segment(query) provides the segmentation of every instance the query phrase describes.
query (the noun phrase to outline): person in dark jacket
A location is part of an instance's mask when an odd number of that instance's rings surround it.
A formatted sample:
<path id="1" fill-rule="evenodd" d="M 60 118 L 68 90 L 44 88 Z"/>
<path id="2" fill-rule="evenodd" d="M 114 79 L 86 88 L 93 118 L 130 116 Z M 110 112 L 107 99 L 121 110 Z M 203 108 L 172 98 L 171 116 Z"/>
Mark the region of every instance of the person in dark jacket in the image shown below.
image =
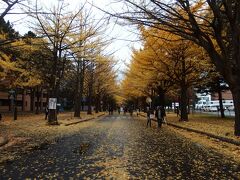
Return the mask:
<path id="1" fill-rule="evenodd" d="M 45 108 L 45 120 L 47 120 L 49 112 L 49 109 L 47 105 Z"/>
<path id="2" fill-rule="evenodd" d="M 151 111 L 149 107 L 147 107 L 147 128 L 149 123 L 150 127 L 151 127 L 151 121 L 150 114 L 151 116 Z"/>
<path id="3" fill-rule="evenodd" d="M 157 118 L 158 128 L 161 128 L 162 126 L 163 118 L 162 114 L 163 116 L 162 110 L 161 112 L 161 107 L 158 106 L 155 113 L 155 117 Z"/>
<path id="4" fill-rule="evenodd" d="M 160 108 L 161 112 L 162 122 L 166 124 L 167 123 L 166 120 L 166 112 L 164 106 L 161 106 Z"/>

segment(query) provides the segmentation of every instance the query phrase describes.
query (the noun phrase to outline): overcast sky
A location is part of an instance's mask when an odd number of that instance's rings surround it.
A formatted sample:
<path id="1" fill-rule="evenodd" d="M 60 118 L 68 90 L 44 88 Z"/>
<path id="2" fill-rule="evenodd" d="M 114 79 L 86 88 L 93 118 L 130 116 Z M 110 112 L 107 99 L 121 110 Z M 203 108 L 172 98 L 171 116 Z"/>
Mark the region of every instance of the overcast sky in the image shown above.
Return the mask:
<path id="1" fill-rule="evenodd" d="M 136 30 L 132 27 L 122 26 L 116 24 L 112 21 L 111 25 L 109 27 L 108 31 L 106 32 L 107 36 L 117 39 L 107 48 L 107 51 L 111 52 L 115 52 L 114 55 L 115 59 L 119 60 L 119 65 L 121 70 L 125 69 L 124 68 L 124 63 L 120 63 L 123 62 L 129 63 L 129 62 L 131 58 L 131 47 L 138 48 L 140 47 L 140 43 L 136 41 L 138 39 L 136 34 Z M 23 34 L 30 30 L 27 22 L 30 19 L 25 16 L 27 15 L 8 15 L 4 19 L 8 20 L 14 24 L 14 28 L 22 34 Z M 88 0 L 96 6 L 102 9 L 114 11 L 119 11 L 120 8 L 121 10 L 121 5 L 117 4 L 110 3 L 110 0 Z M 63 2 L 69 3 L 69 9 L 74 10 L 72 11 L 76 10 L 80 7 L 79 2 L 82 2 L 78 0 L 66 0 Z M 56 4 L 56 0 L 38 0 L 40 5 L 48 7 L 51 7 L 55 2 Z M 94 10 L 92 10 L 96 17 L 100 17 L 99 18 L 103 16 L 103 12 L 102 12 L 95 8 L 92 9 Z M 20 10 L 15 6 L 13 10 L 10 12 L 19 12 L 22 10 Z M 28 2 L 32 2 L 34 4 L 35 4 L 35 0 L 31 0 Z"/>

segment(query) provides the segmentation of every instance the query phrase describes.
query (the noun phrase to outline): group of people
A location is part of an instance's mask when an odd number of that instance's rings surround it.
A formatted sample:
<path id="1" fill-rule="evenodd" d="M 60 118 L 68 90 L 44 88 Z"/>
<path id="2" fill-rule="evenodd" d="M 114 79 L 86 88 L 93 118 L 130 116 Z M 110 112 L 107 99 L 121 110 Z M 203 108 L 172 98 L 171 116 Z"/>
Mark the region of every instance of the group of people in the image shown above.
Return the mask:
<path id="1" fill-rule="evenodd" d="M 108 110 L 109 114 L 109 115 L 113 115 L 113 112 L 114 110 L 112 106 L 109 106 Z"/>
<path id="2" fill-rule="evenodd" d="M 134 110 L 132 106 L 129 107 L 120 107 L 116 108 L 118 109 L 118 114 L 121 114 L 122 111 L 125 115 L 128 111 L 132 117 L 133 113 Z"/>
<path id="3" fill-rule="evenodd" d="M 150 128 L 151 126 L 151 120 L 155 117 L 156 117 L 158 125 L 158 128 L 161 128 L 162 127 L 162 123 L 165 121 L 166 113 L 164 107 L 160 106 L 157 106 L 157 107 L 154 112 L 154 109 L 150 109 L 150 107 L 147 107 L 147 128 L 149 124 Z"/>

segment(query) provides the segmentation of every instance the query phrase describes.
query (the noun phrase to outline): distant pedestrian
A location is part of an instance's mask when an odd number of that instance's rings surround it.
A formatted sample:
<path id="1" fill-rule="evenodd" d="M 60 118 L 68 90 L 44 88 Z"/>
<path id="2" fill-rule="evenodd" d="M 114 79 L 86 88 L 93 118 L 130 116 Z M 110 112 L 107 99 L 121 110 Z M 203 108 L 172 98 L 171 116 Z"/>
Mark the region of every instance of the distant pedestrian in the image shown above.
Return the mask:
<path id="1" fill-rule="evenodd" d="M 0 122 L 2 119 L 2 114 L 0 112 Z"/>
<path id="2" fill-rule="evenodd" d="M 151 111 L 149 107 L 147 107 L 147 128 L 149 123 L 150 128 L 151 126 L 151 116 L 150 118 L 151 114 Z"/>
<path id="3" fill-rule="evenodd" d="M 130 107 L 129 110 L 130 115 L 132 116 L 133 114 L 133 107 Z"/>
<path id="4" fill-rule="evenodd" d="M 121 110 L 119 106 L 118 108 L 118 112 L 120 115 Z"/>
<path id="5" fill-rule="evenodd" d="M 109 106 L 109 115 L 113 115 L 113 107 L 111 106 Z"/>
<path id="6" fill-rule="evenodd" d="M 113 110 L 114 110 L 112 106 L 111 108 L 111 115 L 113 115 Z"/>
<path id="7" fill-rule="evenodd" d="M 157 117 L 158 128 L 161 128 L 162 126 L 163 119 L 161 109 L 162 108 L 158 106 L 155 113 L 156 119 Z"/>
<path id="8" fill-rule="evenodd" d="M 137 115 L 137 117 L 140 113 L 140 108 L 137 108 L 137 113 L 136 111 Z"/>
<path id="9" fill-rule="evenodd" d="M 176 107 L 177 118 L 179 115 L 179 109 L 180 108 Z"/>
<path id="10" fill-rule="evenodd" d="M 125 108 L 124 106 L 124 116 L 126 114 L 127 110 L 126 106 Z"/>
<path id="11" fill-rule="evenodd" d="M 49 112 L 49 109 L 47 105 L 45 108 L 45 120 L 47 120 Z"/>

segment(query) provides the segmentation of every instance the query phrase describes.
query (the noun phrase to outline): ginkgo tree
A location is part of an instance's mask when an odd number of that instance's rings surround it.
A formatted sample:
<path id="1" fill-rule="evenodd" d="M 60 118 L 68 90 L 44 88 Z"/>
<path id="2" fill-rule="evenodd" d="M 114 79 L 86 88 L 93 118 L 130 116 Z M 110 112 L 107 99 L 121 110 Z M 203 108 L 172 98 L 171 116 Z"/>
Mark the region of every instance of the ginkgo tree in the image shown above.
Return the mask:
<path id="1" fill-rule="evenodd" d="M 143 38 L 144 42 L 143 44 L 144 48 L 138 51 L 135 50 L 133 54 L 133 60 L 131 68 L 132 76 L 133 76 L 132 81 L 139 81 L 139 83 L 144 83 L 141 85 L 145 88 L 151 85 L 151 88 L 155 89 L 155 90 L 161 98 L 162 101 L 164 101 L 164 93 L 167 91 L 179 89 L 180 95 L 181 120 L 188 120 L 188 114 L 187 110 L 188 100 L 187 93 L 189 88 L 198 84 L 205 82 L 207 78 L 212 67 L 212 65 L 203 50 L 189 41 L 184 41 L 177 36 L 154 29 L 147 29 L 141 28 Z M 166 38 L 159 38 L 160 35 Z M 198 62 L 201 58 L 201 63 Z M 137 76 L 140 79 L 136 79 Z"/>
<path id="2" fill-rule="evenodd" d="M 116 79 L 117 77 L 116 72 L 114 69 L 116 62 L 112 57 L 101 55 L 102 56 L 98 56 L 97 60 L 95 65 L 96 65 L 94 73 L 94 82 L 93 87 L 94 85 L 95 106 L 95 111 L 97 112 L 102 110 L 101 103 L 102 102 L 104 101 L 104 97 L 108 95 L 113 95 L 115 99 L 118 92 L 117 82 Z"/>
<path id="3" fill-rule="evenodd" d="M 70 43 L 69 38 L 71 38 L 80 26 L 78 22 L 77 18 L 84 7 L 84 5 L 77 10 L 79 11 L 73 12 L 68 12 L 66 3 L 63 1 L 58 1 L 56 5 L 54 5 L 49 9 L 47 13 L 40 13 L 39 10 L 40 8 L 38 3 L 36 1 L 35 9 L 36 13 L 32 16 L 37 20 L 33 23 L 33 27 L 36 33 L 40 36 L 45 37 L 47 43 L 45 44 L 46 48 L 50 48 L 52 53 L 52 57 L 53 57 L 52 61 L 50 81 L 51 81 L 50 86 L 50 98 L 54 98 L 58 99 L 59 95 L 60 84 L 63 79 L 65 74 L 65 70 L 67 62 L 66 53 L 73 45 L 78 43 L 78 40 Z M 57 115 L 56 110 L 50 109 L 48 118 L 49 124 L 57 124 Z"/>
<path id="4" fill-rule="evenodd" d="M 126 8 L 122 8 L 121 12 L 113 12 L 112 15 L 118 18 L 126 19 L 133 24 L 139 24 L 172 33 L 181 37 L 187 39 L 204 48 L 218 72 L 222 75 L 229 86 L 233 96 L 235 111 L 235 135 L 240 137 L 240 85 L 239 80 L 240 76 L 239 71 L 240 73 L 240 48 L 239 50 L 240 36 L 239 26 L 240 20 L 239 16 L 240 8 L 240 3 L 238 0 L 228 1 L 224 0 L 214 1 L 207 1 L 199 0 L 195 1 L 185 0 L 163 1 L 153 0 L 152 1 L 146 0 L 139 1 L 131 0 L 122 0 Z"/>
<path id="5" fill-rule="evenodd" d="M 91 103 L 92 95 L 93 73 L 94 75 L 93 69 L 95 65 L 98 61 L 98 57 L 102 50 L 106 46 L 106 42 L 102 40 L 103 32 L 105 29 L 105 22 L 101 18 L 97 20 L 93 18 L 91 10 L 83 10 L 79 14 L 76 19 L 78 24 L 78 28 L 76 30 L 66 41 L 68 44 L 72 44 L 70 52 L 73 58 L 73 63 L 75 67 L 75 74 L 76 79 L 74 80 L 76 83 L 75 88 L 74 113 L 74 117 L 80 117 L 80 105 L 83 97 L 84 83 L 87 77 L 89 77 L 89 80 L 87 84 L 85 83 L 89 87 L 88 92 L 88 113 L 91 113 Z M 88 74 L 85 73 L 88 69 Z"/>

